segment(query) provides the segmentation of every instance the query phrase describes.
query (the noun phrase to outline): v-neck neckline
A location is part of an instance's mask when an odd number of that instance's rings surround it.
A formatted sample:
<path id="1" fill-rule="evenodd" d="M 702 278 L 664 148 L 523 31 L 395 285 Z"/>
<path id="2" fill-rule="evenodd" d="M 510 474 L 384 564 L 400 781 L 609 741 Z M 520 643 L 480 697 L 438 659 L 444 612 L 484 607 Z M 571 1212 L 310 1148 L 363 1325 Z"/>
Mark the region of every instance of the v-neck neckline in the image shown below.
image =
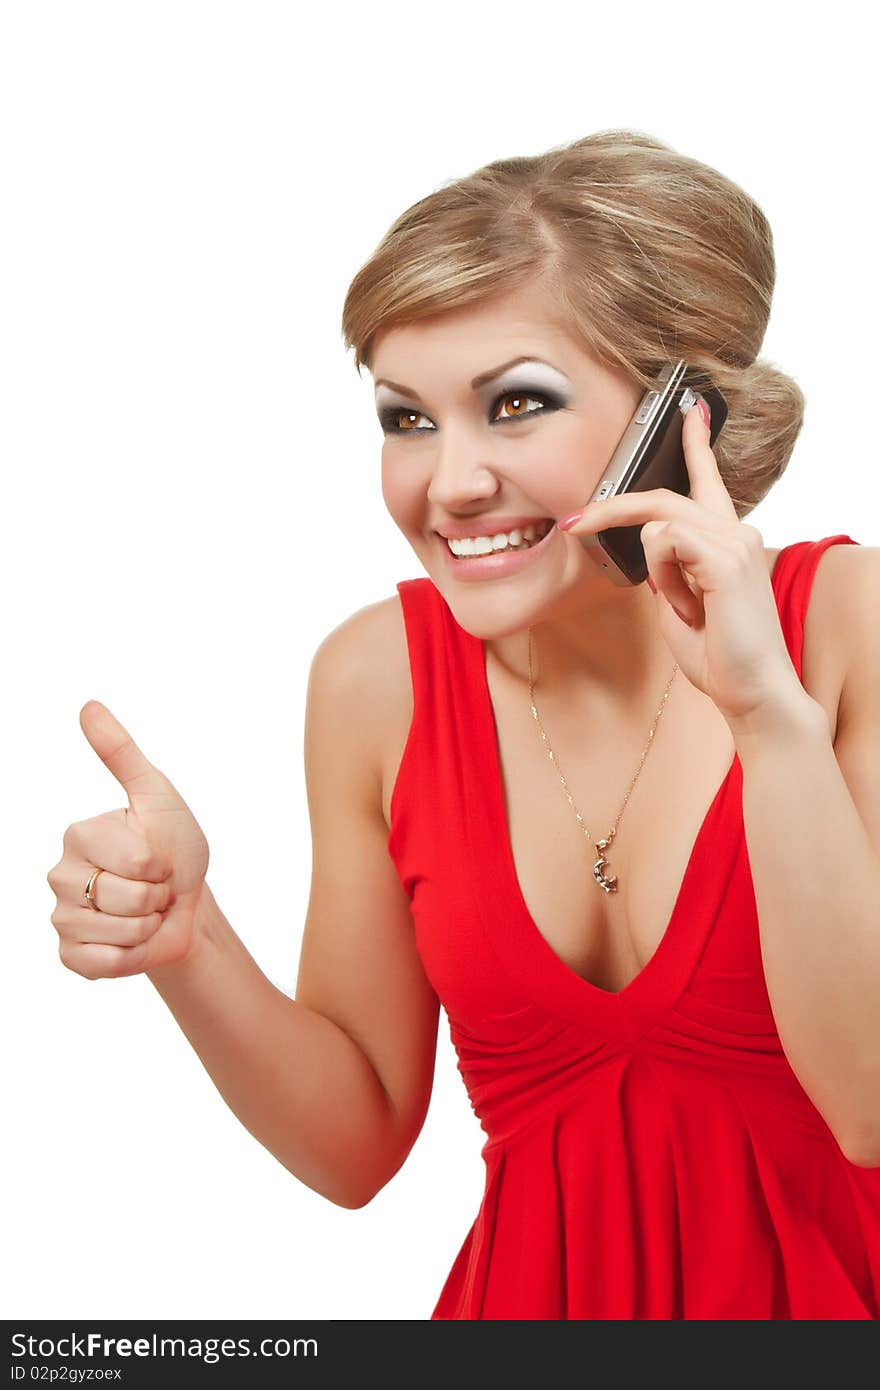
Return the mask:
<path id="1" fill-rule="evenodd" d="M 563 1002 L 578 1021 L 603 1020 L 632 1034 L 637 1015 L 648 1021 L 671 1004 L 689 981 L 715 914 L 707 904 L 695 902 L 696 866 L 707 863 L 707 838 L 731 787 L 741 788 L 742 766 L 736 750 L 696 833 L 668 922 L 652 954 L 633 978 L 621 990 L 609 991 L 582 976 L 562 959 L 539 928 L 527 906 L 518 877 L 507 816 L 496 719 L 488 678 L 485 641 L 474 636 L 471 640 L 479 694 L 481 725 L 487 736 L 478 741 L 485 752 L 485 766 L 479 769 L 490 840 L 500 854 L 502 878 L 500 885 L 510 912 L 494 910 L 490 915 L 502 935 L 497 947 L 532 986 L 543 980 L 553 996 L 554 1007 Z M 782 548 L 771 571 L 771 585 L 778 604 L 776 585 Z M 683 935 L 689 925 L 694 927 L 689 950 Z M 664 984 L 673 988 L 669 1002 Z M 700 906 L 701 914 L 687 910 Z M 702 922 L 693 925 L 696 916 L 702 916 Z"/>
<path id="2" fill-rule="evenodd" d="M 606 1011 L 617 1012 L 625 1005 L 644 996 L 655 977 L 663 974 L 664 963 L 674 950 L 689 919 L 684 909 L 691 896 L 690 889 L 695 866 L 702 857 L 703 844 L 735 773 L 741 776 L 741 765 L 736 751 L 697 831 L 670 916 L 654 951 L 634 977 L 621 990 L 607 990 L 582 976 L 563 960 L 541 931 L 527 906 L 518 877 L 506 811 L 497 732 L 485 664 L 483 644 L 480 640 L 481 689 L 488 734 L 485 745 L 489 765 L 483 783 L 492 844 L 499 847 L 504 893 L 513 913 L 492 913 L 504 933 L 515 927 L 519 962 L 526 966 L 526 971 L 552 972 L 567 996 L 582 1009 L 585 1003 Z"/>

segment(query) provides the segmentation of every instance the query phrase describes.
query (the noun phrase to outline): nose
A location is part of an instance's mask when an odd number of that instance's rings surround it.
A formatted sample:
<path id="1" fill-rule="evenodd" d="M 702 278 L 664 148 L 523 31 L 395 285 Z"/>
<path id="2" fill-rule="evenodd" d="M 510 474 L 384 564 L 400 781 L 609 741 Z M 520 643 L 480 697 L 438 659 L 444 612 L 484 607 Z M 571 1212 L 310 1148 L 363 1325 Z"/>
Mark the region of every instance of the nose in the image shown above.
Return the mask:
<path id="1" fill-rule="evenodd" d="M 478 441 L 464 428 L 457 431 L 447 430 L 442 441 L 433 453 L 428 496 L 441 509 L 455 510 L 469 501 L 493 496 L 499 489 L 494 465 L 484 437 Z"/>

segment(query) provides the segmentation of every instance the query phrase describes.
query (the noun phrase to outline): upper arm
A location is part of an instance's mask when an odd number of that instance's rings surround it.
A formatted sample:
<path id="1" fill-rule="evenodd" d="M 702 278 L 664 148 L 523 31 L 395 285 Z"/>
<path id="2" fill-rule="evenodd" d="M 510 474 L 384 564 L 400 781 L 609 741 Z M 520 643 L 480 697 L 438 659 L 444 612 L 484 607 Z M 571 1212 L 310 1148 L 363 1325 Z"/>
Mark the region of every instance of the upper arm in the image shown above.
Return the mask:
<path id="1" fill-rule="evenodd" d="M 837 607 L 844 637 L 846 654 L 834 751 L 854 802 L 876 852 L 880 857 L 880 622 L 880 547 L 841 546 L 834 548 L 848 552 L 846 564 L 839 567 L 839 595 Z"/>
<path id="2" fill-rule="evenodd" d="M 389 620 L 388 605 L 374 604 L 354 614 L 323 639 L 312 660 L 307 689 L 304 752 L 312 847 L 311 885 L 295 997 L 339 1025 L 364 1052 L 387 1094 L 396 1115 L 403 1159 L 416 1139 L 426 1115 L 433 1084 L 439 1005 L 416 951 L 410 905 L 387 848 L 388 833 L 382 812 L 380 755 L 387 661 L 381 641 Z"/>

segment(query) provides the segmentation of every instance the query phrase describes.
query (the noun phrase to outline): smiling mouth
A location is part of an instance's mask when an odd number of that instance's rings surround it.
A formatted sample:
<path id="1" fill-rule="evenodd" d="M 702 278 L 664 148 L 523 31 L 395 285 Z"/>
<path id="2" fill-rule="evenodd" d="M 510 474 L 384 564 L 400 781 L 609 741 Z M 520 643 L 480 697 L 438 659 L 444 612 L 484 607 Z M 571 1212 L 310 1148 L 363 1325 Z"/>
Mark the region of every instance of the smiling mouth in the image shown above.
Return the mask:
<path id="1" fill-rule="evenodd" d="M 553 528 L 555 523 L 553 518 L 547 518 L 512 530 L 507 533 L 498 533 L 493 537 L 456 538 L 443 536 L 437 533 L 441 541 L 445 543 L 450 554 L 457 559 L 472 559 L 527 550 L 541 543 Z"/>

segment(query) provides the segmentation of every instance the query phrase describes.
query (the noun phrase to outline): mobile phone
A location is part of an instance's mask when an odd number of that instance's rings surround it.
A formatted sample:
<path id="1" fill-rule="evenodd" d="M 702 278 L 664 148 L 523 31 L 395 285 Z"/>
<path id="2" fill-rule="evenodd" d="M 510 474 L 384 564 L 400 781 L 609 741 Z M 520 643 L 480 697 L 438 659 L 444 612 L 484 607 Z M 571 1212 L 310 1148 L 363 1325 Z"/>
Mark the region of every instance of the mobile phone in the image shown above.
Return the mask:
<path id="1" fill-rule="evenodd" d="M 727 417 L 727 404 L 719 389 L 707 381 L 685 385 L 689 365 L 684 360 L 665 364 L 642 398 L 620 440 L 606 469 L 588 501 L 592 502 L 635 492 L 665 488 L 690 496 L 690 483 L 682 442 L 683 415 L 681 407 L 692 405 L 698 391 L 708 403 L 711 416 L 710 445 L 714 444 Z M 621 586 L 638 584 L 647 578 L 648 571 L 640 535 L 643 522 L 636 525 L 617 526 L 578 536 L 578 540 L 613 582 Z"/>

